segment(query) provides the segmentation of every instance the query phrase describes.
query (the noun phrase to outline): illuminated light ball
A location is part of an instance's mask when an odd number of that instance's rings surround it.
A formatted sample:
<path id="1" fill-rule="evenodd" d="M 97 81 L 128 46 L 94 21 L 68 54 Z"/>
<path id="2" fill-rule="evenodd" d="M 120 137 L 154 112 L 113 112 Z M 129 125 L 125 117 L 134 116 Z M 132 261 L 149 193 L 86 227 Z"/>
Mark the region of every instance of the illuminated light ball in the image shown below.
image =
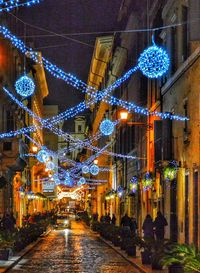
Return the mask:
<path id="1" fill-rule="evenodd" d="M 90 173 L 93 175 L 98 175 L 99 171 L 99 167 L 97 165 L 93 164 L 90 168 Z"/>
<path id="2" fill-rule="evenodd" d="M 79 183 L 82 185 L 86 183 L 86 179 L 83 177 L 82 176 L 79 180 Z"/>
<path id="3" fill-rule="evenodd" d="M 158 78 L 162 76 L 168 71 L 170 63 L 169 55 L 167 53 L 164 49 L 155 45 L 149 47 L 145 50 L 143 52 L 140 56 L 138 62 L 138 66 L 141 71 L 146 77 L 151 78 Z"/>
<path id="4" fill-rule="evenodd" d="M 103 135 L 108 136 L 112 134 L 114 130 L 114 123 L 108 119 L 105 119 L 105 120 L 101 122 L 100 126 L 100 130 Z"/>
<path id="5" fill-rule="evenodd" d="M 48 152 L 43 149 L 42 149 L 38 152 L 37 157 L 38 161 L 40 161 L 42 163 L 46 162 L 48 160 L 49 156 Z"/>
<path id="6" fill-rule="evenodd" d="M 55 168 L 55 164 L 51 161 L 48 161 L 46 164 L 46 168 L 49 170 L 53 170 Z"/>
<path id="7" fill-rule="evenodd" d="M 26 97 L 30 96 L 34 93 L 35 89 L 35 85 L 32 79 L 26 75 L 21 77 L 16 81 L 15 86 L 16 92 L 20 95 L 24 97 Z"/>
<path id="8" fill-rule="evenodd" d="M 88 166 L 86 165 L 85 164 L 82 168 L 82 173 L 85 174 L 89 173 L 90 170 Z"/>

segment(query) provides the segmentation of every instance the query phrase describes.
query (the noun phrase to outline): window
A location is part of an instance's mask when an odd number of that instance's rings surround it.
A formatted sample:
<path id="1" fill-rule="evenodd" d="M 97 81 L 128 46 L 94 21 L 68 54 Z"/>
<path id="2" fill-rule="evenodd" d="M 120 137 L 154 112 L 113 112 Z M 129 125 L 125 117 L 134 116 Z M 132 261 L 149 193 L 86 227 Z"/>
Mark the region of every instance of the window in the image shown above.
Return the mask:
<path id="1" fill-rule="evenodd" d="M 187 25 L 188 17 L 188 8 L 186 6 L 182 6 L 182 21 L 186 23 L 184 25 L 183 23 L 182 30 L 182 60 L 185 61 L 187 59 L 188 55 L 188 23 Z"/>
<path id="2" fill-rule="evenodd" d="M 82 131 L 82 126 L 80 125 L 78 125 L 78 133 L 81 133 Z"/>
<path id="3" fill-rule="evenodd" d="M 3 151 L 12 151 L 12 142 L 4 142 L 3 145 Z"/>

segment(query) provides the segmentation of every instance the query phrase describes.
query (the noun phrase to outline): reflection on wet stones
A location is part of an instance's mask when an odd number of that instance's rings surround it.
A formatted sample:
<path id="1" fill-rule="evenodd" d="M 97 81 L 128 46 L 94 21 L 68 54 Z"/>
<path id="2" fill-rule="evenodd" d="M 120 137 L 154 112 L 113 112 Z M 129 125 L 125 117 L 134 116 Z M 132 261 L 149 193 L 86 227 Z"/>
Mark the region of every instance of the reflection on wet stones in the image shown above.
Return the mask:
<path id="1" fill-rule="evenodd" d="M 64 272 L 71 273 L 125 273 L 127 272 L 132 273 L 137 273 L 136 269 L 112 249 L 101 241 L 97 236 L 92 234 L 80 223 L 73 222 L 72 226 L 72 230 L 66 230 L 52 231 L 50 235 L 44 239 L 13 268 L 10 272 L 19 273 L 66 273 Z"/>

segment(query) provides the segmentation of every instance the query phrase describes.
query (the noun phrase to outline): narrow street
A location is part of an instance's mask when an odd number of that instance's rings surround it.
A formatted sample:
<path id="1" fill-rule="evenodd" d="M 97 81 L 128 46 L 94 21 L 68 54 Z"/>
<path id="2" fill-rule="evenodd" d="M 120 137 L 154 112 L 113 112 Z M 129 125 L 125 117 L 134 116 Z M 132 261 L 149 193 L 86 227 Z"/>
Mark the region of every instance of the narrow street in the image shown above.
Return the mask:
<path id="1" fill-rule="evenodd" d="M 80 273 L 113 273 L 111 272 L 120 273 L 137 273 L 137 270 L 112 249 L 104 243 L 95 235 L 88 230 L 80 223 L 73 222 L 71 230 L 59 230 L 53 231 L 46 237 L 29 253 L 9 272 L 27 272 L 31 273 L 40 272 L 44 272 L 73 273 L 79 272 Z"/>

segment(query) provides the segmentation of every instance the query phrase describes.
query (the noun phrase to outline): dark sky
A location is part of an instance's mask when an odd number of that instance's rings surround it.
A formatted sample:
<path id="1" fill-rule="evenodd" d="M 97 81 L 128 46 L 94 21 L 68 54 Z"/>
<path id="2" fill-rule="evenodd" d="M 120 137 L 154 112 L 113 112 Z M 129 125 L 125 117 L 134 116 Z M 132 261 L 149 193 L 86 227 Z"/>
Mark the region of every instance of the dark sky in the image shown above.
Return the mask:
<path id="1" fill-rule="evenodd" d="M 21 19 L 30 24 L 58 33 L 88 32 L 113 30 L 118 28 L 117 21 L 117 16 L 122 0 L 43 0 L 41 4 L 36 5 L 29 8 L 21 8 L 17 15 Z M 42 55 L 68 72 L 72 73 L 82 80 L 86 82 L 87 80 L 90 62 L 92 57 L 93 48 L 88 46 L 77 43 L 61 37 L 42 37 L 38 38 L 34 37 L 35 48 L 50 47 L 41 49 Z M 60 80 L 55 79 L 47 73 L 48 86 L 50 94 L 45 103 L 52 104 L 59 104 L 61 110 L 74 105 L 82 99 L 79 91 L 74 91 L 72 87 Z M 79 40 L 94 46 L 96 35 L 81 35 L 71 37 Z M 47 32 L 38 30 L 26 25 L 26 35 L 41 35 L 48 34 Z M 49 47 L 58 44 L 63 46 Z M 19 21 L 18 24 L 23 25 Z"/>

